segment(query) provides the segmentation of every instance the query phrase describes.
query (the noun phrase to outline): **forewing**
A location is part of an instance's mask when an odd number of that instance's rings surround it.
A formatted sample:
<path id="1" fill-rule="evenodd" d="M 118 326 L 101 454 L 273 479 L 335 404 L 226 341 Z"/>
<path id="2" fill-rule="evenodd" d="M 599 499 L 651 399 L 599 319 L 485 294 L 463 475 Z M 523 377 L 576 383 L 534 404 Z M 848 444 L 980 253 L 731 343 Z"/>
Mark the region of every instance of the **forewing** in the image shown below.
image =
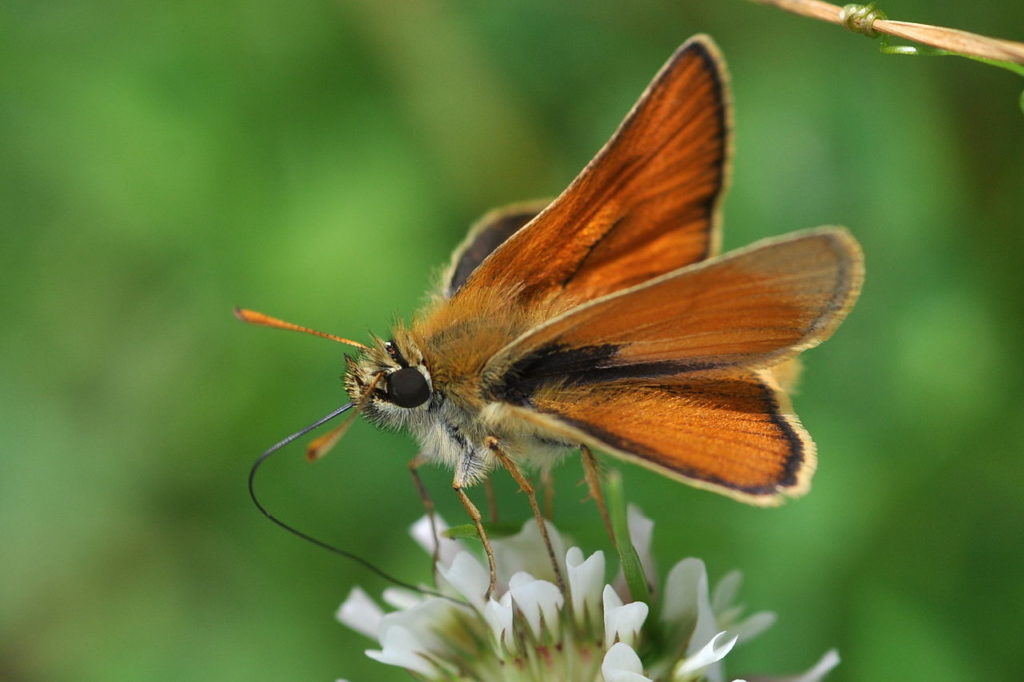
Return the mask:
<path id="1" fill-rule="evenodd" d="M 707 37 L 695 37 L 682 46 L 667 62 L 609 142 L 570 186 L 529 224 L 509 238 L 472 272 L 464 287 L 496 286 L 525 301 L 569 296 L 574 301 L 586 300 L 636 284 L 714 254 L 718 247 L 717 207 L 727 176 L 729 109 L 723 64 L 713 43 Z"/>
<path id="2" fill-rule="evenodd" d="M 842 228 L 821 228 L 766 242 L 682 269 L 630 289 L 583 304 L 522 335 L 490 360 L 484 374 L 490 378 L 492 398 L 512 403 L 527 403 L 539 389 L 549 385 L 583 385 L 707 372 L 762 369 L 779 363 L 829 337 L 854 303 L 863 277 L 862 255 L 856 241 Z"/>
<path id="3" fill-rule="evenodd" d="M 752 504 L 769 505 L 806 491 L 815 465 L 815 446 L 791 410 L 788 400 L 766 371 L 728 377 L 696 375 L 685 379 L 673 378 L 652 385 L 632 382 L 550 388 L 538 392 L 529 406 L 511 408 L 513 414 L 571 442 L 584 443 L 698 487 L 713 489 Z"/>
<path id="4" fill-rule="evenodd" d="M 503 207 L 490 211 L 473 224 L 464 240 L 453 253 L 451 263 L 442 277 L 443 296 L 450 299 L 463 285 L 480 263 L 505 241 L 537 215 L 552 200 L 546 199 L 525 202 Z"/>

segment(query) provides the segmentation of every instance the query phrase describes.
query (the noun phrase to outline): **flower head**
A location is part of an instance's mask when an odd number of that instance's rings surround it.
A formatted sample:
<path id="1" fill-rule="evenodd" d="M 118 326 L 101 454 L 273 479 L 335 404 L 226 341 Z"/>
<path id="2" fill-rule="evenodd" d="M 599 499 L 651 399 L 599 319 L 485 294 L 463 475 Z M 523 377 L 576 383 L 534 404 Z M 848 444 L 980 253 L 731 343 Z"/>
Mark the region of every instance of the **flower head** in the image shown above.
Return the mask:
<path id="1" fill-rule="evenodd" d="M 337 611 L 338 620 L 359 632 L 378 640 L 380 649 L 367 650 L 367 655 L 383 663 L 402 667 L 419 679 L 431 680 L 605 682 L 642 682 L 649 679 L 679 682 L 721 682 L 726 680 L 721 661 L 736 647 L 772 625 L 775 615 L 764 611 L 747 616 L 733 602 L 742 580 L 738 572 L 729 573 L 711 591 L 704 565 L 699 559 L 687 558 L 672 566 L 653 603 L 631 600 L 622 580 L 606 582 L 606 558 L 600 550 L 588 556 L 576 546 L 565 550 L 562 537 L 551 524 L 547 527 L 567 581 L 564 591 L 558 587 L 536 524 L 530 520 L 515 536 L 493 541 L 498 571 L 498 589 L 488 597 L 489 574 L 484 564 L 458 541 L 442 538 L 438 542 L 437 590 L 442 596 L 424 595 L 402 589 L 386 589 L 382 599 L 396 610 L 387 613 L 361 589 L 355 588 Z M 655 584 L 649 549 L 653 523 L 631 508 L 629 526 L 650 583 Z M 795 682 L 818 682 L 839 662 L 831 651 L 805 675 L 785 679 Z M 432 553 L 435 542 L 425 518 L 412 527 L 413 538 Z"/>

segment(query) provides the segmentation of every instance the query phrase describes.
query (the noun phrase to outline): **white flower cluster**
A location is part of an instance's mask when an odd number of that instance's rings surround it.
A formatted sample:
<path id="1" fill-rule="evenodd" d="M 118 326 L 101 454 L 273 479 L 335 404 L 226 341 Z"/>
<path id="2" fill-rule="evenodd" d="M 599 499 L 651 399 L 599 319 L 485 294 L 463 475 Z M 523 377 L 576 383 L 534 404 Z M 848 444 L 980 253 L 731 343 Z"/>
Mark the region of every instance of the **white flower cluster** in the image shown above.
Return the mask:
<path id="1" fill-rule="evenodd" d="M 623 600 L 628 591 L 621 575 L 606 585 L 606 561 L 600 550 L 587 557 L 577 546 L 565 551 L 562 538 L 551 524 L 548 530 L 567 583 L 565 593 L 558 586 L 536 524 L 530 520 L 517 535 L 493 541 L 500 583 L 493 597 L 485 598 L 490 576 L 484 564 L 455 540 L 440 539 L 437 590 L 453 600 L 392 588 L 384 591 L 383 600 L 396 610 L 386 614 L 361 588 L 354 589 L 336 613 L 343 624 L 379 641 L 381 648 L 365 652 L 382 663 L 403 667 L 419 679 L 521 682 L 551 680 L 562 682 L 640 682 L 658 680 L 677 682 L 724 682 L 722 660 L 737 644 L 756 636 L 776 620 L 772 612 L 759 612 L 742 618 L 742 607 L 733 605 L 742 578 L 738 572 L 729 573 L 710 591 L 704 562 L 693 558 L 681 560 L 668 573 L 655 604 Z M 653 524 L 632 507 L 629 514 L 630 531 L 651 585 L 655 583 L 649 549 Z M 775 682 L 819 682 L 840 660 L 831 650 L 809 672 Z M 427 551 L 434 552 L 434 540 L 426 518 L 413 525 L 412 535 Z"/>

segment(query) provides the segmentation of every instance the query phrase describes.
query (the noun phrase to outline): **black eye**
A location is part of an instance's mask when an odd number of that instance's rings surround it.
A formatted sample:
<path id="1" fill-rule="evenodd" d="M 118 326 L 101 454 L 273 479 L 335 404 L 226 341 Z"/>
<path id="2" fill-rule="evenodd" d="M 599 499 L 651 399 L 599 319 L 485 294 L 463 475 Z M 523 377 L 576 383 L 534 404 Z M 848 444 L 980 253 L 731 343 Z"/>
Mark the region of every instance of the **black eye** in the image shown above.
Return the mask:
<path id="1" fill-rule="evenodd" d="M 387 396 L 389 401 L 401 407 L 410 408 L 422 405 L 430 398 L 430 389 L 424 376 L 413 367 L 405 367 L 390 374 L 387 378 Z"/>

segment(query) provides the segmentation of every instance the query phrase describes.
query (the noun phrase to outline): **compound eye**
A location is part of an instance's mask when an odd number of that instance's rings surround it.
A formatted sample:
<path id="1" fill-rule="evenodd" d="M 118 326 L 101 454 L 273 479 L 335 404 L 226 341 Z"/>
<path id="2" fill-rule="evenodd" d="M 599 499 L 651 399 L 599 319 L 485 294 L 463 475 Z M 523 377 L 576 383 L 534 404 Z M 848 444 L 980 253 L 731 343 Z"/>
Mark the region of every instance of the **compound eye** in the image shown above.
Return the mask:
<path id="1" fill-rule="evenodd" d="M 387 378 L 387 396 L 389 401 L 401 407 L 408 408 L 416 407 L 426 402 L 430 396 L 430 388 L 424 376 L 413 367 L 405 367 L 390 374 Z"/>

